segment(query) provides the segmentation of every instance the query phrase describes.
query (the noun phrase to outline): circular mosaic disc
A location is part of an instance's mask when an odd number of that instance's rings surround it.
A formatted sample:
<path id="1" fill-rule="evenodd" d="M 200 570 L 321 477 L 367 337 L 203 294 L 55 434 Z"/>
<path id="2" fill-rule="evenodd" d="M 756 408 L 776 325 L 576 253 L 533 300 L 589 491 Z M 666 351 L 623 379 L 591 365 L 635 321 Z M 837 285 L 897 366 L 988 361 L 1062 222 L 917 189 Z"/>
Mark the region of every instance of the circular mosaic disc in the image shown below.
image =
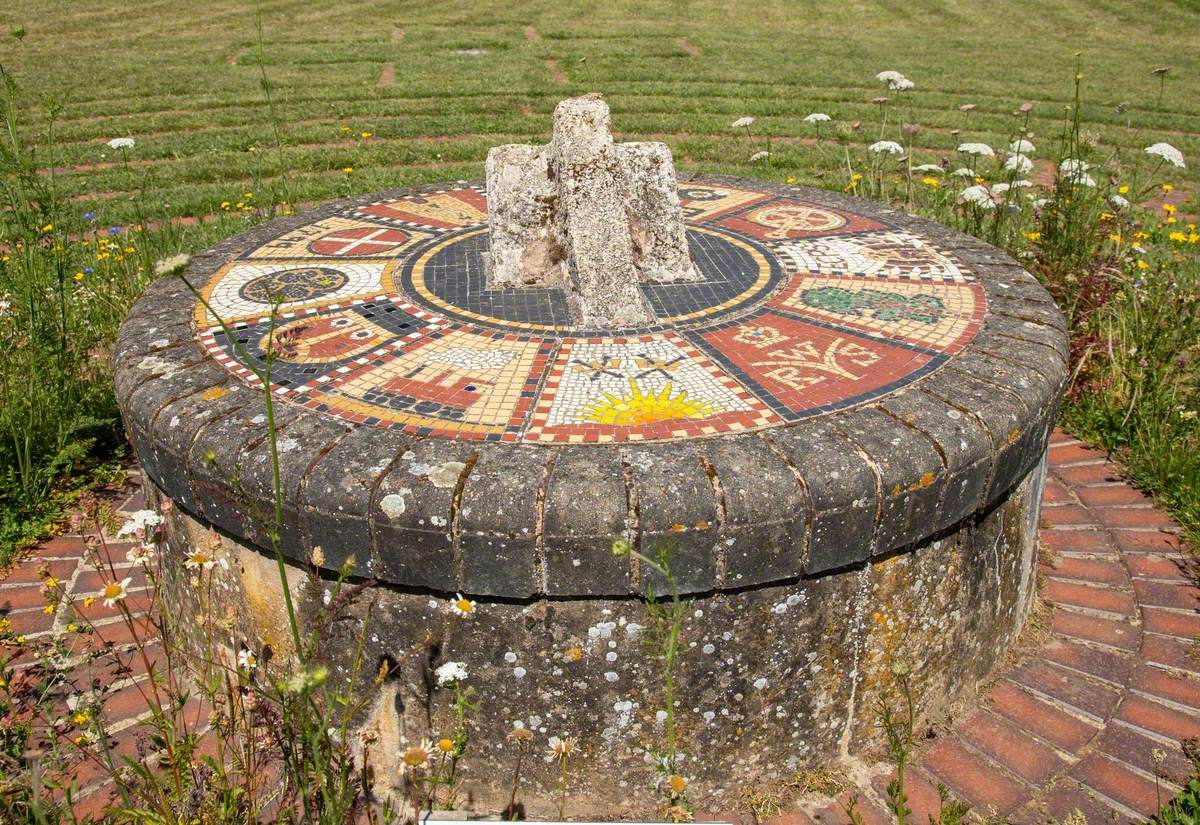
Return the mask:
<path id="1" fill-rule="evenodd" d="M 202 343 L 221 364 L 250 381 L 244 356 L 262 364 L 268 347 L 276 349 L 272 377 L 278 396 L 354 422 L 449 438 L 535 443 L 604 443 L 684 439 L 773 427 L 846 407 L 886 394 L 934 370 L 966 345 L 983 324 L 985 292 L 963 262 L 927 239 L 870 217 L 743 185 L 688 184 L 679 188 L 699 281 L 640 285 L 657 324 L 619 331 L 580 328 L 573 323 L 564 293 L 554 288 L 487 289 L 483 270 L 488 244 L 486 199 L 481 188 L 465 185 L 353 206 L 282 234 L 221 267 L 203 291 L 208 307 L 198 303 L 194 314 Z M 273 344 L 269 318 L 272 302 L 280 302 Z"/>

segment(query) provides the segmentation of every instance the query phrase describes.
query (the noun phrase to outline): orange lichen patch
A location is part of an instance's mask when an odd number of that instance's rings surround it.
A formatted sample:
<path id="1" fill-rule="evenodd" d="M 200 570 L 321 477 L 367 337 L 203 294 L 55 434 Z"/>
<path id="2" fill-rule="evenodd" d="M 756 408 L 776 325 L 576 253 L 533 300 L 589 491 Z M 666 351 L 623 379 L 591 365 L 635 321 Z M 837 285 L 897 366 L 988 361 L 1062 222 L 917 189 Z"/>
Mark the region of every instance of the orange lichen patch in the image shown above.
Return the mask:
<path id="1" fill-rule="evenodd" d="M 934 473 L 930 472 L 925 472 L 917 482 L 909 485 L 909 491 L 913 491 L 926 488 L 932 485 L 936 477 Z"/>
<path id="2" fill-rule="evenodd" d="M 668 529 L 672 532 L 682 532 L 687 530 L 686 526 L 680 523 L 676 523 L 671 525 Z"/>
<path id="3" fill-rule="evenodd" d="M 225 387 L 217 386 L 209 389 L 202 393 L 201 398 L 206 401 L 211 401 L 219 399 L 225 396 L 230 392 Z"/>
<path id="4" fill-rule="evenodd" d="M 564 660 L 571 662 L 577 662 L 581 660 L 583 656 L 583 651 L 581 647 L 577 646 L 572 646 L 564 651 L 563 656 Z"/>
<path id="5" fill-rule="evenodd" d="M 1016 441 L 1020 436 L 1020 431 L 1016 429 L 1012 429 L 1008 434 L 1006 441 L 1006 445 L 1010 445 Z"/>
<path id="6" fill-rule="evenodd" d="M 695 524 L 694 529 L 698 530 L 702 530 L 710 528 L 710 522 L 706 521 L 700 521 Z"/>

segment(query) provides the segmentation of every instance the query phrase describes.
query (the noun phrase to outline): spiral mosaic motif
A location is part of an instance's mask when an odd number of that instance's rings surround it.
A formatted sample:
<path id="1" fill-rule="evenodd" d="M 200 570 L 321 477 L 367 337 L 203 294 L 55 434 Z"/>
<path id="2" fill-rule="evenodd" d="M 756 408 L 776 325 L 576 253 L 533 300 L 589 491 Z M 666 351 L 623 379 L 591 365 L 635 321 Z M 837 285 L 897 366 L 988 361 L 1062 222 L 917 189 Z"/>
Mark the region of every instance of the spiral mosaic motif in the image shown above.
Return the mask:
<path id="1" fill-rule="evenodd" d="M 964 265 L 932 242 L 879 220 L 750 188 L 691 183 L 680 187 L 693 259 L 704 278 L 695 282 L 641 285 L 658 321 L 654 326 L 619 331 L 582 329 L 573 324 L 562 290 L 546 288 L 488 290 L 485 283 L 486 198 L 478 188 L 465 186 L 358 205 L 283 234 L 220 268 L 204 290 L 211 312 L 198 303 L 195 312 L 201 343 L 226 368 L 253 381 L 238 349 L 261 364 L 269 342 L 271 306 L 278 303 L 273 374 L 276 395 L 351 421 L 439 437 L 533 443 L 605 443 L 683 439 L 772 427 L 853 405 L 895 390 L 936 368 L 969 342 L 986 315 L 983 289 Z M 218 318 L 228 324 L 241 348 L 227 338 Z"/>

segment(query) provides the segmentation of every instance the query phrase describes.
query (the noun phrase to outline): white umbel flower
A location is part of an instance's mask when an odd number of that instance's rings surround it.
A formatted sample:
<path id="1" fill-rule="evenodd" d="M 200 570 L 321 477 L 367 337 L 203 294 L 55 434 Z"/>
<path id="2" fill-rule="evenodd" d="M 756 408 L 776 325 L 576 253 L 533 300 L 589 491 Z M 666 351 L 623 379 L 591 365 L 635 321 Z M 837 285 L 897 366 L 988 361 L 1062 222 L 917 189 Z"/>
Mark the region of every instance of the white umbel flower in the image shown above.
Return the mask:
<path id="1" fill-rule="evenodd" d="M 944 170 L 940 165 L 934 164 L 923 164 L 912 167 L 912 171 L 917 172 L 935 174 L 941 174 Z"/>
<path id="2" fill-rule="evenodd" d="M 1159 142 L 1145 148 L 1145 153 L 1159 157 L 1177 168 L 1187 168 L 1182 153 L 1176 148 L 1169 143 Z"/>
<path id="3" fill-rule="evenodd" d="M 1065 173 L 1064 178 L 1076 186 L 1096 187 L 1096 182 L 1091 176 L 1081 169 L 1076 171 Z"/>
<path id="4" fill-rule="evenodd" d="M 732 123 L 731 128 L 737 129 L 746 128 L 753 124 L 755 122 L 755 118 L 751 116 L 744 116 L 737 119 Z"/>
<path id="5" fill-rule="evenodd" d="M 1010 156 L 1004 163 L 1004 169 L 1008 171 L 1013 171 L 1019 174 L 1025 174 L 1032 170 L 1033 166 L 1032 160 L 1023 154 L 1018 153 Z"/>
<path id="6" fill-rule="evenodd" d="M 123 137 L 118 138 L 113 138 L 107 142 L 107 146 L 113 150 L 128 149 L 132 149 L 135 145 L 135 141 L 133 138 Z"/>
<path id="7" fill-rule="evenodd" d="M 190 256 L 185 253 L 181 253 L 160 260 L 155 263 L 153 267 L 154 276 L 160 277 L 177 272 L 185 268 L 190 263 Z"/>
<path id="8" fill-rule="evenodd" d="M 812 123 L 829 122 L 832 118 L 828 115 L 821 112 L 813 112 L 806 116 L 803 120 L 808 123 Z"/>
<path id="9" fill-rule="evenodd" d="M 143 534 L 153 528 L 163 523 L 163 518 L 153 510 L 143 509 L 131 513 L 116 534 L 117 539 Z"/>
<path id="10" fill-rule="evenodd" d="M 1066 158 L 1059 165 L 1059 171 L 1067 175 L 1073 175 L 1073 174 L 1087 171 L 1091 166 L 1084 161 L 1072 158 Z"/>
<path id="11" fill-rule="evenodd" d="M 995 201 L 992 193 L 986 186 L 978 185 L 973 185 L 963 190 L 959 196 L 964 202 L 973 204 L 986 209 L 991 209 L 995 208 Z"/>
<path id="12" fill-rule="evenodd" d="M 1122 196 L 1118 194 L 1112 194 L 1109 198 L 1110 203 L 1115 207 L 1123 210 L 1129 208 L 1130 202 Z"/>
<path id="13" fill-rule="evenodd" d="M 975 142 L 967 142 L 960 144 L 957 148 L 957 152 L 985 157 L 993 157 L 995 154 L 994 150 L 987 144 Z"/>
<path id="14" fill-rule="evenodd" d="M 769 151 L 761 150 L 757 152 L 750 156 L 749 161 L 753 163 L 759 161 L 764 160 L 769 157 Z"/>
<path id="15" fill-rule="evenodd" d="M 1012 141 L 1009 147 L 1012 152 L 1026 155 L 1031 154 L 1036 151 L 1036 147 L 1029 141 L 1023 138 Z"/>
<path id="16" fill-rule="evenodd" d="M 913 88 L 913 83 L 901 73 L 893 70 L 887 70 L 876 75 L 876 79 L 887 86 L 891 91 L 901 91 Z"/>
<path id="17" fill-rule="evenodd" d="M 905 77 L 902 77 L 898 79 L 888 83 L 889 90 L 899 92 L 910 90 L 914 88 L 915 84 L 909 79 Z"/>
<path id="18" fill-rule="evenodd" d="M 462 662 L 456 662 L 452 661 L 445 663 L 437 668 L 435 672 L 437 680 L 439 686 L 444 686 L 454 683 L 464 681 L 468 678 L 469 672 L 466 664 Z"/>
<path id="19" fill-rule="evenodd" d="M 904 151 L 903 147 L 895 141 L 883 140 L 872 144 L 868 147 L 868 151 L 876 154 L 887 153 L 897 155 L 902 155 Z"/>
<path id="20" fill-rule="evenodd" d="M 966 178 L 972 178 L 976 175 L 972 170 L 966 167 L 960 167 L 951 172 L 951 175 Z"/>

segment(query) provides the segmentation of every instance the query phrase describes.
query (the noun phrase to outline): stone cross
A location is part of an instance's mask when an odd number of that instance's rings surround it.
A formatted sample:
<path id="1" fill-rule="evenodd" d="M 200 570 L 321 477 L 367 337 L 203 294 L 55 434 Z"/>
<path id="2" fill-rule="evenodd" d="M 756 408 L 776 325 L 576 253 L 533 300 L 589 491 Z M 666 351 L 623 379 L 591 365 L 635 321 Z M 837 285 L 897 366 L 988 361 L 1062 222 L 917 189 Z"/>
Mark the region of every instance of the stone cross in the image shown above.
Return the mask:
<path id="1" fill-rule="evenodd" d="M 699 280 L 700 276 L 690 258 L 670 148 L 656 142 L 613 143 L 609 107 L 595 94 L 561 101 L 554 111 L 552 141 L 546 145 L 505 145 L 490 149 L 486 164 L 490 241 L 487 275 L 488 288 L 560 287 L 565 290 L 574 321 L 587 328 L 616 328 L 653 324 L 657 320 L 639 288 L 639 283 Z"/>

